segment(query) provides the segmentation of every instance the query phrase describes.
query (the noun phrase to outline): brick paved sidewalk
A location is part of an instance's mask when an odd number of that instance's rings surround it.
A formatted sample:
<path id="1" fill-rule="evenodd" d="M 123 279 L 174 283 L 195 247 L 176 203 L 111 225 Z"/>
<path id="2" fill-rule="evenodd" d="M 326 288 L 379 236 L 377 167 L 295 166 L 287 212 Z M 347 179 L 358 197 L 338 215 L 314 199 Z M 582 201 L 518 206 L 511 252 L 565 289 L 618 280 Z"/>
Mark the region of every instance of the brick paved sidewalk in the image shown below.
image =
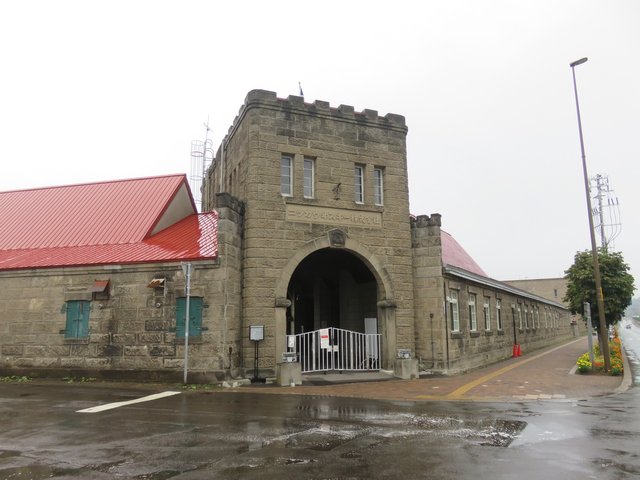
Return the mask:
<path id="1" fill-rule="evenodd" d="M 587 351 L 587 338 L 583 337 L 565 344 L 528 353 L 518 358 L 508 359 L 466 374 L 449 377 L 434 377 L 411 380 L 394 379 L 383 381 L 318 385 L 304 385 L 295 387 L 261 386 L 248 386 L 230 389 L 234 391 L 246 391 L 276 394 L 315 395 L 415 401 L 501 401 L 546 400 L 572 400 L 612 394 L 623 385 L 623 377 L 572 374 L 578 356 Z"/>

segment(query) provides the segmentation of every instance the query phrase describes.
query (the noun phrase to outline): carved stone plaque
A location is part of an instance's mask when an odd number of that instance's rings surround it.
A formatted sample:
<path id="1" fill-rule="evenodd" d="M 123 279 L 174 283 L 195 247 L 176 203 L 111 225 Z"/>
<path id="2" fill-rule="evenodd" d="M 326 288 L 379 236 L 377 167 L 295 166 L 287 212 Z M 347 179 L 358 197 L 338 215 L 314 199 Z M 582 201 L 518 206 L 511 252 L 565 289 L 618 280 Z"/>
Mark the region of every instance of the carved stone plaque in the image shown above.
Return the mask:
<path id="1" fill-rule="evenodd" d="M 370 228 L 382 228 L 382 214 L 378 212 L 362 211 L 303 205 L 287 204 L 286 209 L 286 214 L 287 220 L 293 222 L 351 226 Z"/>

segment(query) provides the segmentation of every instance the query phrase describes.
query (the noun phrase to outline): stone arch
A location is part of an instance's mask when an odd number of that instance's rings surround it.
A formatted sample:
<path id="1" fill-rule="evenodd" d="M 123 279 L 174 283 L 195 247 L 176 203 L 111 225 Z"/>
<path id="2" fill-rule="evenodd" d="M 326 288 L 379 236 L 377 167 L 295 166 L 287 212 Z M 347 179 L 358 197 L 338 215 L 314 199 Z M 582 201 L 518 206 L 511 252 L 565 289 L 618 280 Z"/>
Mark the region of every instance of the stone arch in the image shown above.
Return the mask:
<path id="1" fill-rule="evenodd" d="M 324 249 L 340 249 L 354 255 L 368 268 L 376 282 L 379 332 L 382 338 L 383 368 L 391 369 L 396 347 L 396 305 L 393 293 L 393 286 L 390 276 L 378 258 L 359 242 L 349 238 L 340 229 L 336 229 L 331 231 L 326 235 L 309 242 L 295 251 L 281 272 L 275 287 L 275 344 L 277 358 L 286 350 L 286 332 L 287 328 L 286 315 L 287 308 L 291 306 L 291 301 L 286 297 L 289 284 L 296 269 L 309 255 Z"/>
<path id="2" fill-rule="evenodd" d="M 282 269 L 279 280 L 276 285 L 275 293 L 276 299 L 286 299 L 288 285 L 293 273 L 302 260 L 312 253 L 325 248 L 340 248 L 350 252 L 357 256 L 369 269 L 376 280 L 378 285 L 378 294 L 379 302 L 384 302 L 390 304 L 394 304 L 392 283 L 385 269 L 377 258 L 365 247 L 359 242 L 347 237 L 344 240 L 344 246 L 337 246 L 331 240 L 331 236 L 327 235 L 313 240 L 297 250 L 289 260 L 286 266 Z"/>

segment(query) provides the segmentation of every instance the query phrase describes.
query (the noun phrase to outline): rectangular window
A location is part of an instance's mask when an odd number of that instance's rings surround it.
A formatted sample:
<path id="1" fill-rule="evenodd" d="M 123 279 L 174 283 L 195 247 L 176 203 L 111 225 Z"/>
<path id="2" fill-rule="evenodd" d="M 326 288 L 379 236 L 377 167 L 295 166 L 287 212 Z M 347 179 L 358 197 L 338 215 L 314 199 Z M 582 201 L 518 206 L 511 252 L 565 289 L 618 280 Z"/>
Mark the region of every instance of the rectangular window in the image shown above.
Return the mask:
<path id="1" fill-rule="evenodd" d="M 459 324 L 459 309 L 458 296 L 458 292 L 454 290 L 449 290 L 449 298 L 451 318 L 451 328 L 453 332 L 459 332 L 460 329 Z"/>
<path id="2" fill-rule="evenodd" d="M 545 307 L 544 313 L 545 319 L 545 328 L 549 329 L 549 311 L 548 307 Z"/>
<path id="3" fill-rule="evenodd" d="M 501 299 L 496 299 L 496 311 L 497 329 L 502 331 L 503 327 L 502 321 L 501 306 Z"/>
<path id="4" fill-rule="evenodd" d="M 484 317 L 484 326 L 485 330 L 491 330 L 491 325 L 490 304 L 490 297 L 484 297 L 483 313 Z"/>
<path id="5" fill-rule="evenodd" d="M 536 307 L 535 311 L 536 315 L 536 325 L 539 330 L 541 328 L 540 321 L 539 307 Z"/>
<path id="6" fill-rule="evenodd" d="M 189 308 L 189 337 L 197 337 L 201 336 L 202 326 L 202 311 L 203 301 L 202 297 L 190 297 Z M 176 337 L 181 338 L 185 338 L 186 297 L 178 297 L 176 304 Z"/>
<path id="7" fill-rule="evenodd" d="M 355 173 L 354 184 L 355 196 L 354 198 L 355 202 L 360 204 L 364 203 L 364 167 L 361 165 L 355 165 L 354 175 Z"/>
<path id="8" fill-rule="evenodd" d="M 521 306 L 519 303 L 517 306 L 517 313 L 519 328 L 521 331 L 523 328 L 522 315 Z"/>
<path id="9" fill-rule="evenodd" d="M 304 198 L 314 198 L 314 184 L 315 180 L 314 167 L 314 160 L 309 158 L 305 158 L 303 166 L 303 175 L 304 179 L 303 188 L 303 194 Z"/>
<path id="10" fill-rule="evenodd" d="M 529 321 L 528 308 L 525 304 L 524 311 L 524 319 L 525 329 L 529 329 Z"/>
<path id="11" fill-rule="evenodd" d="M 293 188 L 293 160 L 291 156 L 286 155 L 282 155 L 281 160 L 281 168 L 280 172 L 281 184 L 281 194 L 284 196 L 292 196 Z"/>
<path id="12" fill-rule="evenodd" d="M 383 169 L 379 168 L 374 168 L 374 201 L 375 205 L 382 206 L 384 198 L 383 197 Z"/>
<path id="13" fill-rule="evenodd" d="M 470 292 L 468 304 L 469 310 L 470 331 L 477 331 L 477 324 L 476 301 L 476 295 Z"/>
<path id="14" fill-rule="evenodd" d="M 82 300 L 80 301 L 66 301 L 66 323 L 65 338 L 84 338 L 88 337 L 89 331 L 88 324 L 89 318 L 90 302 Z"/>

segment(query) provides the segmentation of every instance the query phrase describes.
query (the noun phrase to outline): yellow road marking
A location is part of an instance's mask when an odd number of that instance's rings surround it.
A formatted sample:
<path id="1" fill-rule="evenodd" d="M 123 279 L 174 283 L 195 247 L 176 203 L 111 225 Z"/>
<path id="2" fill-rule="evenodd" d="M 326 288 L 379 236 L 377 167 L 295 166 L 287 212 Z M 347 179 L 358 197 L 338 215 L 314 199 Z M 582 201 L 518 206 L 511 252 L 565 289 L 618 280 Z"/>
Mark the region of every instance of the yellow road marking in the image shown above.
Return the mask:
<path id="1" fill-rule="evenodd" d="M 584 339 L 580 338 L 572 342 L 562 345 L 529 358 L 524 359 L 481 377 L 462 386 L 442 398 L 449 399 L 456 399 L 461 397 L 470 390 L 479 385 L 488 381 L 509 371 L 557 350 L 576 342 Z"/>

